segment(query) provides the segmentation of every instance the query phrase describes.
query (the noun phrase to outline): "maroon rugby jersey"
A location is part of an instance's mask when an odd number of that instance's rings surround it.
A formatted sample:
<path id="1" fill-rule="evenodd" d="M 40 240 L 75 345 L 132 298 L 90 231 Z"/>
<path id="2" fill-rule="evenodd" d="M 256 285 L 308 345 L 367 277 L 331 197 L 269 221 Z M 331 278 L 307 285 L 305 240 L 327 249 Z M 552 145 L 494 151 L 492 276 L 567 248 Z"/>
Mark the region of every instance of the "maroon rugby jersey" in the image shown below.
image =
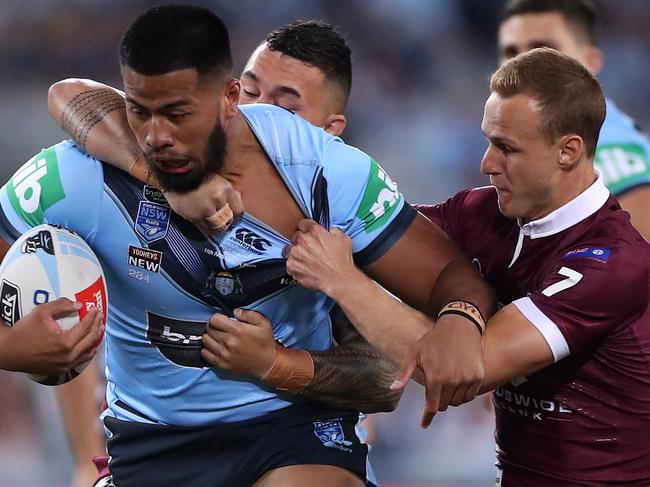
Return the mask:
<path id="1" fill-rule="evenodd" d="M 581 195 L 546 217 L 522 226 L 500 215 L 495 188 L 487 187 L 464 191 L 437 206 L 418 206 L 419 210 L 436 223 L 469 255 L 498 293 L 502 305 L 513 303 L 542 333 L 553 352 L 555 364 L 498 389 L 492 394 L 496 413 L 497 466 L 504 471 L 500 486 L 548 487 L 553 486 L 636 485 L 650 486 L 650 313 L 648 306 L 650 291 L 650 246 L 632 227 L 627 216 L 599 179 Z"/>

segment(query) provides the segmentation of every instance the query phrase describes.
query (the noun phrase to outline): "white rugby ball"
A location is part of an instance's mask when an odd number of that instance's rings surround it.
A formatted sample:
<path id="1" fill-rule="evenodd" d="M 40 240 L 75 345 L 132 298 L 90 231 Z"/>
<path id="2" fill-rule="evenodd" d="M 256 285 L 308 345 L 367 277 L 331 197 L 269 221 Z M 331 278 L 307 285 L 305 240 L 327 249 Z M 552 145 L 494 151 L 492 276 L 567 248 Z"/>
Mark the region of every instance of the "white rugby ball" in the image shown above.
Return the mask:
<path id="1" fill-rule="evenodd" d="M 68 316 L 57 320 L 63 330 L 69 330 L 83 318 L 89 309 L 96 306 L 100 309 L 105 325 L 108 305 L 104 274 L 98 259 L 92 250 L 83 239 L 72 231 L 60 227 L 44 224 L 33 228 L 21 236 L 9 249 L 0 267 L 0 297 L 1 301 L 0 314 L 6 325 L 13 326 L 36 306 L 63 297 L 83 304 L 77 316 Z M 35 375 L 27 374 L 31 379 L 46 385 L 58 385 L 69 381 L 76 377 L 83 371 L 87 364 L 83 364 L 63 374 L 57 375 Z"/>

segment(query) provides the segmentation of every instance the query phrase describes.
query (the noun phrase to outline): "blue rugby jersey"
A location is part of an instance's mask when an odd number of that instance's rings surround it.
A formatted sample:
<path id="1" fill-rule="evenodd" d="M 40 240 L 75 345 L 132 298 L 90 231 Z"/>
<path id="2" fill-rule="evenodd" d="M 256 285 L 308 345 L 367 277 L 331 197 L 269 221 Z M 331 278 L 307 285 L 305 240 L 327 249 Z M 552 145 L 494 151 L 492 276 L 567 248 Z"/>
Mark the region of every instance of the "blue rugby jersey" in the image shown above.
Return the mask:
<path id="1" fill-rule="evenodd" d="M 271 320 L 276 338 L 287 346 L 322 351 L 332 346 L 329 312 L 333 303 L 324 295 L 304 289 L 286 274 L 282 250 L 289 241 L 250 214 L 244 214 L 227 233 L 209 237 L 171 211 L 161 192 L 81 152 L 72 142 L 66 141 L 44 150 L 25 164 L 0 191 L 0 230 L 6 242 L 13 242 L 24 230 L 44 222 L 57 224 L 77 232 L 90 244 L 104 266 L 110 299 L 106 343 L 109 410 L 105 413 L 122 420 L 188 426 L 244 420 L 285 407 L 302 399 L 277 393 L 273 388 L 252 379 L 207 366 L 200 356 L 201 336 L 212 312 L 226 312 L 238 306 L 260 311 Z M 367 155 L 283 109 L 268 104 L 239 107 L 304 214 L 327 227 L 337 227 L 352 238 L 355 260 L 365 266 L 380 257 L 407 229 L 416 214 L 381 167 Z"/>
<path id="2" fill-rule="evenodd" d="M 607 98 L 607 114 L 601 130 L 594 162 L 603 175 L 604 182 L 612 194 L 617 197 L 639 186 L 650 184 L 650 142 L 645 134 L 639 131 L 633 120 L 621 111 L 611 100 Z"/>

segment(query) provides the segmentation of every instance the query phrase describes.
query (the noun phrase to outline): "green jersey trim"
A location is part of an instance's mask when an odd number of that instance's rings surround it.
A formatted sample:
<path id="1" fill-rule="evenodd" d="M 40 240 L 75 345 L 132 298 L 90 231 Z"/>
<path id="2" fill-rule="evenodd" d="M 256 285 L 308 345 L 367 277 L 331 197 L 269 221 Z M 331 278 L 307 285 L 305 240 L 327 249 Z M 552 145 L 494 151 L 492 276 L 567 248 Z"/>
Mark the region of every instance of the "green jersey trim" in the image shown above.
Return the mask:
<path id="1" fill-rule="evenodd" d="M 356 215 L 358 219 L 363 221 L 364 230 L 368 234 L 383 226 L 397 208 L 402 196 L 397 189 L 397 185 L 392 181 L 388 175 L 374 159 L 370 159 L 371 163 L 365 190 L 362 200 Z"/>
<path id="2" fill-rule="evenodd" d="M 611 193 L 615 195 L 640 184 L 650 183 L 650 166 L 649 155 L 641 145 L 632 143 L 614 143 L 612 144 L 605 144 L 597 148 L 595 159 L 595 166 L 601 171 L 605 183 Z"/>
<path id="3" fill-rule="evenodd" d="M 43 150 L 23 165 L 9 181 L 7 185 L 7 196 L 16 213 L 29 225 L 33 227 L 43 223 L 46 210 L 66 197 L 64 192 L 60 176 L 56 151 L 54 147 Z"/>

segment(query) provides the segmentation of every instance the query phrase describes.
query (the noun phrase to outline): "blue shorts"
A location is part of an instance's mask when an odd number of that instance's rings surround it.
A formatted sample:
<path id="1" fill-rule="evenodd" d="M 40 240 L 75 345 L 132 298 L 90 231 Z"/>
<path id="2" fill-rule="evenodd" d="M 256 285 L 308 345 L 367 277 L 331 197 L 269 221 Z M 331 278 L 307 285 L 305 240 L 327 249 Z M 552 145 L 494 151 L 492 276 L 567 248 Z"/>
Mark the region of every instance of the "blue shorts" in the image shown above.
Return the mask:
<path id="1" fill-rule="evenodd" d="M 258 418 L 235 423 L 226 423 L 194 428 L 187 428 L 122 421 L 109 417 L 104 418 L 105 427 L 113 434 L 108 441 L 108 452 L 111 458 L 109 467 L 115 484 L 120 487 L 140 487 L 144 485 L 178 487 L 250 487 L 269 470 L 285 466 L 305 464 L 329 465 L 347 469 L 366 481 L 368 486 L 375 486 L 367 480 L 367 466 L 368 446 L 360 441 L 355 431 L 360 415 L 356 412 L 326 409 L 309 405 L 294 405 Z"/>

